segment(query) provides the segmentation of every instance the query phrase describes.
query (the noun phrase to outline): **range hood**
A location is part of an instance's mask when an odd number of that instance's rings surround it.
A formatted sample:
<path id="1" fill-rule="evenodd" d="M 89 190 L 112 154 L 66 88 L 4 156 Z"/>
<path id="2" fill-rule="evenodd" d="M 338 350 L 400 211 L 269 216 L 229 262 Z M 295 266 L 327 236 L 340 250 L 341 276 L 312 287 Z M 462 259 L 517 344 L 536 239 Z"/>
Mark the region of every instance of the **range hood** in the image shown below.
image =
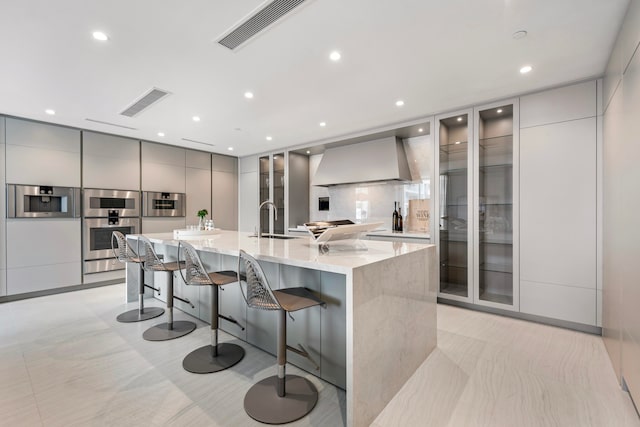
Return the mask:
<path id="1" fill-rule="evenodd" d="M 402 141 L 396 137 L 388 137 L 386 138 L 338 147 L 330 148 L 325 151 L 312 181 L 313 186 L 327 186 L 358 183 L 388 181 L 411 181 L 411 175 Z"/>

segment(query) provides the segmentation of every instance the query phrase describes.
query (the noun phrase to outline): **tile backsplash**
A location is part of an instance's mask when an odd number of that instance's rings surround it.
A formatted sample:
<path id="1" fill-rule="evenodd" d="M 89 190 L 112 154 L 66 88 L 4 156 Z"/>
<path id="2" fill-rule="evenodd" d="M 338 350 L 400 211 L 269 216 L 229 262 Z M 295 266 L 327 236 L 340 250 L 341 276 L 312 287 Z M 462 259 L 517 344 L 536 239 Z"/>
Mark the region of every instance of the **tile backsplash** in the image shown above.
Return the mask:
<path id="1" fill-rule="evenodd" d="M 404 217 L 408 210 L 408 201 L 412 199 L 429 199 L 430 195 L 433 152 L 432 140 L 431 136 L 423 136 L 403 140 L 412 176 L 412 183 L 393 182 L 377 183 L 349 184 L 325 187 L 310 186 L 310 221 L 326 220 L 349 219 L 355 222 L 383 222 L 384 229 L 391 230 L 394 201 L 398 202 Z M 310 181 L 313 182 L 313 177 L 323 154 L 310 156 Z M 330 197 L 330 209 L 326 211 L 319 211 L 318 201 L 319 197 Z"/>

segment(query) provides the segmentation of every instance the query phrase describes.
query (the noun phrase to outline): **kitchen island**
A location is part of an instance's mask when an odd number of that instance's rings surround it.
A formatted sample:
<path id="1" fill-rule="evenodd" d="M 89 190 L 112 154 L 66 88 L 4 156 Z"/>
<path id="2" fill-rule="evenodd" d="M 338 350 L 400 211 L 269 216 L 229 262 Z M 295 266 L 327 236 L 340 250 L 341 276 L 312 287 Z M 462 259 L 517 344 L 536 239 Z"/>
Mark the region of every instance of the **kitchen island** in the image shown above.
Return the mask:
<path id="1" fill-rule="evenodd" d="M 311 238 L 275 239 L 250 237 L 248 233 L 229 231 L 221 232 L 188 240 L 199 252 L 205 266 L 208 270 L 237 269 L 239 249 L 243 249 L 259 261 L 273 288 L 304 286 L 316 292 L 327 304 L 326 308 L 317 307 L 294 314 L 295 322 L 289 322 L 288 341 L 291 346 L 301 342 L 318 363 L 319 371 L 308 361 L 290 353 L 288 361 L 346 390 L 347 404 L 347 426 L 368 426 L 436 346 L 436 322 L 437 262 L 435 246 L 409 243 L 362 241 L 356 246 L 330 245 L 328 251 L 320 250 Z M 224 286 L 220 296 L 220 313 L 234 318 L 245 330 L 230 322 L 221 321 L 222 329 L 275 355 L 275 313 L 246 308 L 237 284 Z M 176 307 L 203 320 L 209 320 L 209 287 L 185 286 L 178 273 L 174 278 L 176 294 L 189 298 L 194 307 L 176 301 Z M 167 261 L 176 260 L 178 242 L 171 233 L 145 234 Z M 137 271 L 133 265 L 127 275 L 127 293 L 129 301 L 137 299 Z M 156 273 L 154 277 L 158 287 L 161 275 Z"/>

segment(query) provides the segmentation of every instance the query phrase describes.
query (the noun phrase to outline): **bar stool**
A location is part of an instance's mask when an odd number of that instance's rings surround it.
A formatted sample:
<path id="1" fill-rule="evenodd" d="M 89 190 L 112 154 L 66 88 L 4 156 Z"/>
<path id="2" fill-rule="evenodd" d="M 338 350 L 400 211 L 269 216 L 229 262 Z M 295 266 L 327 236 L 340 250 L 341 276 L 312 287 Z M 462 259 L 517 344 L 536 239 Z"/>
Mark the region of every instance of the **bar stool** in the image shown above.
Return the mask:
<path id="1" fill-rule="evenodd" d="M 180 273 L 186 285 L 205 286 L 211 286 L 211 344 L 198 348 L 187 355 L 183 361 L 183 368 L 189 372 L 203 374 L 221 371 L 237 364 L 244 356 L 245 352 L 243 348 L 238 345 L 230 343 L 218 343 L 218 317 L 222 318 L 238 325 L 244 330 L 234 318 L 220 315 L 218 308 L 218 287 L 239 281 L 236 271 L 224 271 L 208 273 L 203 266 L 197 251 L 191 244 L 180 241 L 178 247 L 178 259 L 181 259 L 180 255 L 182 251 L 185 256 L 185 277 L 180 269 Z"/>
<path id="2" fill-rule="evenodd" d="M 244 251 L 240 249 L 238 273 L 244 263 L 246 275 L 246 293 L 242 290 L 243 296 L 249 307 L 265 310 L 278 310 L 277 359 L 277 375 L 266 378 L 253 385 L 245 395 L 244 404 L 245 410 L 250 417 L 260 422 L 270 424 L 282 424 L 294 421 L 308 414 L 316 405 L 318 398 L 318 392 L 314 385 L 307 379 L 296 375 L 286 375 L 286 351 L 290 350 L 309 359 L 315 364 L 305 349 L 300 345 L 300 350 L 286 345 L 286 317 L 288 313 L 319 305 L 327 305 L 305 288 L 301 287 L 272 290 L 261 267 L 255 259 Z M 240 280 L 240 272 L 237 279 Z"/>
<path id="3" fill-rule="evenodd" d="M 139 298 L 139 308 L 127 311 L 117 316 L 117 321 L 125 323 L 138 322 L 158 317 L 164 313 L 164 309 L 160 307 L 150 307 L 145 309 L 144 304 L 144 295 L 145 287 L 159 291 L 159 290 L 144 284 L 144 277 L 143 258 L 139 256 L 133 250 L 128 243 L 124 234 L 118 231 L 113 231 L 111 243 L 114 256 L 119 262 L 126 263 L 137 263 L 140 267 Z M 114 245 L 114 238 L 117 243 Z"/>
<path id="4" fill-rule="evenodd" d="M 160 271 L 168 273 L 167 290 L 167 303 L 168 322 L 162 323 L 154 326 L 146 330 L 143 334 L 144 339 L 150 341 L 162 341 L 169 340 L 181 337 L 190 333 L 196 328 L 196 323 L 189 321 L 173 321 L 173 300 L 177 299 L 190 305 L 194 308 L 193 304 L 189 300 L 174 295 L 173 282 L 173 273 L 185 266 L 185 262 L 170 262 L 166 263 L 162 262 L 156 253 L 150 241 L 143 236 L 139 236 L 139 240 L 143 245 L 145 251 L 144 256 L 144 269 L 151 272 Z"/>

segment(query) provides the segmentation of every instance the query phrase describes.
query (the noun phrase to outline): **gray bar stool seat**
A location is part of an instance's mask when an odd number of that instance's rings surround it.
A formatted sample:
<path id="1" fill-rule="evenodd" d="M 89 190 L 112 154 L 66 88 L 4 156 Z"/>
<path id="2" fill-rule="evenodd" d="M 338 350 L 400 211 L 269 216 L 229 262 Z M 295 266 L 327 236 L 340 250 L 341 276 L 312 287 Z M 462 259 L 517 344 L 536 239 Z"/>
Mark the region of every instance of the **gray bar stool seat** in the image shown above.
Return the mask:
<path id="1" fill-rule="evenodd" d="M 260 422 L 270 424 L 284 424 L 300 419 L 312 411 L 318 401 L 318 392 L 315 386 L 304 377 L 286 374 L 286 355 L 287 349 L 307 358 L 317 366 L 308 353 L 301 345 L 299 349 L 288 346 L 286 338 L 286 318 L 288 313 L 316 306 L 326 304 L 305 288 L 301 287 L 272 290 L 261 267 L 256 260 L 245 252 L 240 250 L 238 273 L 243 265 L 246 273 L 246 292 L 241 288 L 248 306 L 255 309 L 278 310 L 277 358 L 277 375 L 266 378 L 253 385 L 245 395 L 244 406 L 246 413 L 252 418 Z"/>
<path id="2" fill-rule="evenodd" d="M 165 341 L 181 337 L 190 333 L 196 328 L 196 323 L 189 321 L 174 321 L 173 316 L 173 300 L 176 299 L 189 304 L 193 309 L 193 305 L 189 300 L 174 295 L 173 282 L 173 273 L 185 267 L 185 262 L 162 262 L 156 253 L 150 241 L 142 235 L 138 237 L 144 248 L 144 267 L 146 271 L 162 271 L 168 274 L 166 303 L 168 316 L 168 321 L 154 326 L 146 330 L 143 334 L 144 339 L 150 341 Z"/>
<path id="3" fill-rule="evenodd" d="M 144 297 L 145 287 L 156 290 L 156 289 L 144 284 L 144 267 L 143 269 L 144 258 L 139 256 L 129 245 L 124 234 L 115 230 L 112 234 L 112 249 L 115 257 L 119 262 L 126 263 L 134 263 L 139 265 L 141 274 L 139 284 L 139 305 L 138 309 L 129 310 L 117 316 L 117 321 L 125 323 L 137 322 L 151 319 L 159 316 L 164 313 L 164 309 L 160 307 L 144 307 Z"/>
<path id="4" fill-rule="evenodd" d="M 193 246 L 188 243 L 180 241 L 178 248 L 178 255 L 181 260 L 180 254 L 184 252 L 185 264 L 185 273 L 182 277 L 186 285 L 205 286 L 211 286 L 211 344 L 198 348 L 187 355 L 183 361 L 183 368 L 189 372 L 203 374 L 217 372 L 233 366 L 239 362 L 245 355 L 244 349 L 238 345 L 231 343 L 218 343 L 218 337 L 219 317 L 238 325 L 242 330 L 246 329 L 239 325 L 237 321 L 231 317 L 219 314 L 218 301 L 218 288 L 224 285 L 237 282 L 238 278 L 237 272 L 233 271 L 207 272 L 204 267 L 197 252 Z"/>

